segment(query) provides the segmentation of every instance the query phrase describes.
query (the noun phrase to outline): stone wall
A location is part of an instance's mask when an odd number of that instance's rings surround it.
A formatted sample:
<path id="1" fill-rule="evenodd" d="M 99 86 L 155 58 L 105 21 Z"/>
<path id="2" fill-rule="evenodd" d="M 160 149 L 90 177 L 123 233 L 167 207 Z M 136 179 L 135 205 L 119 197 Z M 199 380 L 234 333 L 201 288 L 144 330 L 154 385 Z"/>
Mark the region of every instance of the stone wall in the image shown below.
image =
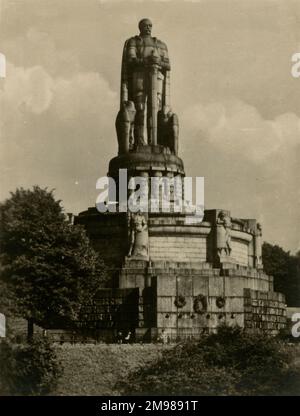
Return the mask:
<path id="1" fill-rule="evenodd" d="M 244 289 L 247 288 L 267 294 L 269 290 L 273 290 L 272 279 L 261 271 L 245 267 L 238 267 L 226 270 L 213 268 L 211 264 L 204 262 L 189 262 L 153 261 L 150 268 L 146 262 L 128 259 L 122 269 L 119 283 L 120 287 L 139 287 L 139 328 L 145 327 L 149 328 L 157 327 L 158 333 L 164 330 L 170 339 L 194 337 L 199 338 L 204 333 L 215 330 L 221 324 L 244 326 L 245 313 L 244 308 Z M 199 311 L 195 305 L 199 298 L 204 302 Z M 179 306 L 177 301 L 179 297 L 184 297 L 184 304 Z"/>
<path id="2" fill-rule="evenodd" d="M 155 214 L 149 214 L 148 224 L 149 232 L 149 247 L 150 259 L 154 261 L 159 260 L 197 261 L 215 263 L 215 242 L 214 229 L 211 222 L 205 221 L 193 225 L 186 223 L 186 216 L 182 214 L 170 213 L 159 213 Z M 122 262 L 128 251 L 128 220 L 125 213 L 109 213 L 101 214 L 94 208 L 90 208 L 75 218 L 75 224 L 83 224 L 87 231 L 96 250 L 100 252 L 102 257 L 108 264 L 117 267 L 121 266 Z M 231 262 L 243 266 L 254 266 L 253 251 L 253 238 L 252 231 L 247 228 L 243 228 L 239 223 L 233 223 L 231 243 L 232 245 Z M 212 212 L 216 215 L 215 211 Z"/>
<path id="3" fill-rule="evenodd" d="M 276 334 L 281 330 L 285 328 L 287 320 L 285 298 L 283 294 L 271 291 L 267 292 L 257 291 L 259 290 L 244 289 L 245 328 L 250 331 L 264 330 L 272 334 Z"/>
<path id="4" fill-rule="evenodd" d="M 242 220 L 231 218 L 231 253 L 226 252 L 226 246 L 220 248 L 220 225 L 216 222 L 220 215 L 220 210 L 205 211 L 205 219 L 199 224 L 186 223 L 186 215 L 175 213 L 153 213 L 148 216 L 149 258 L 127 257 L 128 247 L 128 220 L 125 214 L 100 214 L 91 209 L 78 217 L 77 222 L 84 224 L 96 248 L 117 276 L 115 287 L 122 289 L 138 288 L 137 306 L 138 310 L 138 322 L 135 330 L 137 337 L 154 339 L 164 329 L 170 339 L 194 337 L 201 337 L 203 333 L 216 330 L 220 324 L 237 325 L 251 330 L 252 317 L 258 327 L 264 328 L 273 334 L 284 322 L 282 299 L 268 298 L 268 293 L 272 296 L 278 296 L 273 291 L 273 279 L 264 273 L 261 264 L 257 264 L 257 225 L 255 220 Z M 253 302 L 245 299 L 252 292 L 261 294 Z M 265 303 L 261 306 L 265 312 L 256 309 L 256 301 Z M 204 302 L 199 311 L 195 304 L 199 305 L 199 299 Z M 178 300 L 181 296 L 185 301 L 178 307 Z M 279 302 L 273 312 L 272 302 Z"/>
<path id="5" fill-rule="evenodd" d="M 174 261 L 174 259 L 181 261 L 201 261 L 205 262 L 207 257 L 206 248 L 206 237 L 194 236 L 150 236 L 150 257 L 153 261 L 158 260 L 167 260 Z"/>
<path id="6" fill-rule="evenodd" d="M 221 324 L 244 326 L 244 287 L 255 288 L 266 292 L 260 292 L 267 294 L 272 287 L 272 279 L 263 273 L 249 268 L 241 268 L 223 271 L 219 269 L 214 269 L 207 263 L 189 266 L 185 264 L 180 267 L 178 263 L 176 268 L 163 268 L 154 262 L 152 272 L 157 274 L 157 326 L 160 330 L 164 329 L 171 339 L 178 337 L 184 338 L 192 336 L 199 337 L 204 333 L 215 330 Z M 204 301 L 205 306 L 198 314 L 195 308 L 195 299 L 200 296 Z M 186 303 L 180 308 L 176 307 L 176 299 L 179 295 L 184 297 Z"/>
<path id="7" fill-rule="evenodd" d="M 234 240 L 233 238 L 232 243 L 232 251 L 231 256 L 234 261 L 238 264 L 245 266 L 247 266 L 249 261 L 248 249 L 249 243 L 246 241 L 238 240 Z"/>

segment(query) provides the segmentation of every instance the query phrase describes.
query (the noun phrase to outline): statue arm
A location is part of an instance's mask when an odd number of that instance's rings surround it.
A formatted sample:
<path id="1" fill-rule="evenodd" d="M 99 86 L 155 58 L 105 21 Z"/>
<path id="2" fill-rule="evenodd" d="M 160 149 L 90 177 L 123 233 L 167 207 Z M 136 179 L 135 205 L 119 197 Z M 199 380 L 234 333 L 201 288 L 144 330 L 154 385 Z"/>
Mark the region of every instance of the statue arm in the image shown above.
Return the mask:
<path id="1" fill-rule="evenodd" d="M 127 68 L 126 57 L 128 40 L 127 40 L 124 45 L 122 58 L 121 73 L 121 82 L 120 101 L 120 109 L 121 107 L 123 102 L 128 101 L 128 81 Z"/>
<path id="2" fill-rule="evenodd" d="M 134 66 L 143 64 L 143 59 L 142 59 L 137 56 L 137 49 L 136 40 L 135 38 L 131 38 L 127 41 L 126 50 L 126 60 L 128 65 L 130 66 Z"/>
<path id="3" fill-rule="evenodd" d="M 161 63 L 162 69 L 164 69 L 166 71 L 170 71 L 171 69 L 170 63 L 167 46 L 165 43 L 162 43 L 162 48 Z"/>

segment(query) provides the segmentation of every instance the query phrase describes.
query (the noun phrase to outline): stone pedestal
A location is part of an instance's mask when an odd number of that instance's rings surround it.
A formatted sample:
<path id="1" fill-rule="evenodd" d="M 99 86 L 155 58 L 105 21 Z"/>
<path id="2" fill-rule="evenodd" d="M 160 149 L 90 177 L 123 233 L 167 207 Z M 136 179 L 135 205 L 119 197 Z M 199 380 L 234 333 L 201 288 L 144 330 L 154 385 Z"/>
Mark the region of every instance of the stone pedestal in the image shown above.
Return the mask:
<path id="1" fill-rule="evenodd" d="M 285 305 L 284 296 L 273 291 L 273 279 L 265 274 L 260 268 L 255 268 L 254 257 L 248 254 L 252 252 L 253 232 L 243 220 L 231 218 L 231 254 L 217 265 L 215 259 L 215 227 L 214 220 L 220 210 L 205 211 L 205 221 L 199 224 L 186 224 L 184 214 L 166 213 L 149 214 L 148 219 L 149 247 L 149 258 L 127 257 L 128 244 L 112 244 L 107 251 L 107 238 L 105 222 L 113 227 L 115 240 L 120 242 L 127 233 L 127 222 L 121 219 L 123 214 L 101 214 L 91 210 L 77 216 L 76 222 L 87 226 L 87 229 L 93 230 L 92 240 L 111 270 L 116 286 L 123 290 L 138 289 L 138 295 L 136 307 L 138 311 L 137 324 L 132 322 L 131 330 L 135 332 L 136 340 L 152 341 L 162 333 L 172 341 L 180 339 L 199 338 L 205 333 L 216 330 L 220 324 L 237 325 L 252 330 L 250 313 L 259 322 L 265 322 L 269 324 L 257 324 L 254 328 L 261 328 L 273 334 L 279 331 L 285 324 Z M 264 305 L 256 304 L 256 297 L 249 306 L 249 300 L 254 292 L 260 302 L 265 297 Z M 99 223 L 103 226 L 96 228 Z"/>
<path id="2" fill-rule="evenodd" d="M 133 299 L 131 322 L 125 321 L 116 313 L 112 319 L 112 328 L 119 329 L 126 323 L 126 330 L 134 331 L 136 339 L 153 340 L 162 333 L 171 340 L 182 338 L 198 338 L 210 331 L 215 331 L 220 324 L 237 325 L 251 329 L 251 317 L 268 324 L 254 327 L 274 332 L 280 330 L 284 322 L 284 300 L 281 294 L 274 294 L 272 278 L 265 275 L 262 269 L 261 245 L 262 233 L 260 225 L 253 219 L 239 219 L 232 217 L 230 211 L 219 209 L 206 210 L 202 222 L 185 210 L 176 210 L 176 202 L 181 201 L 186 190 L 181 182 L 185 176 L 183 161 L 178 157 L 179 119 L 170 109 L 170 62 L 166 45 L 158 39 L 151 36 L 152 23 L 144 18 L 139 24 L 140 34 L 129 39 L 125 42 L 122 60 L 120 108 L 116 120 L 118 144 L 118 155 L 109 162 L 108 176 L 116 182 L 117 199 L 114 203 L 115 212 L 98 213 L 93 207 L 75 217 L 75 223 L 84 225 L 95 247 L 108 266 L 111 274 L 111 285 L 125 295 L 126 291 L 137 294 Z M 144 209 L 136 203 L 130 213 L 122 212 L 128 201 L 123 191 L 131 184 L 130 192 L 134 199 L 136 192 L 134 186 L 138 178 L 143 194 L 139 197 L 148 208 Z M 159 183 L 167 180 L 180 179 L 179 189 L 174 185 L 169 197 L 161 194 Z M 164 208 L 167 199 L 171 206 L 168 213 Z M 151 191 L 153 182 L 158 191 L 153 195 Z M 158 209 L 154 213 L 152 201 Z M 103 298 L 108 295 L 101 291 Z M 129 298 L 124 295 L 124 303 Z"/>

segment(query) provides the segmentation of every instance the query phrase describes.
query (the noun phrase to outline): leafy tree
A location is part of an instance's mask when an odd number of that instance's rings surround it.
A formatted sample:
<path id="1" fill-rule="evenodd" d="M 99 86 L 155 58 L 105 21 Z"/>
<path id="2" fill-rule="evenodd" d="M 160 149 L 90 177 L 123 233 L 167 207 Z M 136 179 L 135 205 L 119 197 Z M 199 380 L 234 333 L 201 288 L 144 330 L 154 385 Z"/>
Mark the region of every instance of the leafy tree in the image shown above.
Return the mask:
<path id="1" fill-rule="evenodd" d="M 55 386 L 59 378 L 62 374 L 62 365 L 58 360 L 54 349 L 45 337 L 37 337 L 24 344 L 14 344 L 8 338 L 0 343 L 0 395 L 43 395 L 49 393 Z"/>
<path id="2" fill-rule="evenodd" d="M 69 327 L 77 319 L 81 305 L 92 298 L 97 288 L 102 287 L 106 279 L 106 273 L 104 265 L 98 255 L 91 246 L 84 229 L 80 225 L 72 226 L 66 219 L 59 201 L 55 200 L 52 191 L 35 186 L 32 190 L 17 189 L 5 202 L 0 205 L 0 214 L 1 286 L 3 290 L 1 298 L 2 310 L 17 312 L 31 322 L 52 326 Z"/>
<path id="3" fill-rule="evenodd" d="M 268 243 L 263 243 L 263 262 L 266 273 L 274 277 L 274 290 L 285 294 L 288 306 L 300 306 L 300 257 L 299 253 L 295 255 L 291 255 L 290 252 L 287 252 L 277 245 L 272 245 Z"/>

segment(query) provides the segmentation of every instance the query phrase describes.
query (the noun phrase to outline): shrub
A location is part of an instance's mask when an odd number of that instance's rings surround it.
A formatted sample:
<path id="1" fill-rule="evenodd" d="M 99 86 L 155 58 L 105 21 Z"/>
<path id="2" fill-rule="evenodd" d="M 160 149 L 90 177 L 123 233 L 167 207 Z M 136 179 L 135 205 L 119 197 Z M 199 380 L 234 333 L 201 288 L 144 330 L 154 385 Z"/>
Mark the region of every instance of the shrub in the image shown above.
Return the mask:
<path id="1" fill-rule="evenodd" d="M 119 383 L 119 388 L 123 394 L 132 395 L 264 395 L 300 394 L 300 371 L 294 368 L 291 355 L 287 349 L 285 343 L 273 337 L 269 337 L 264 334 L 249 334 L 237 327 L 228 327 L 224 326 L 219 328 L 218 333 L 207 335 L 199 341 L 180 344 L 170 350 L 165 351 L 163 357 L 155 363 L 134 373 L 126 380 Z"/>
<path id="2" fill-rule="evenodd" d="M 28 343 L 24 344 L 18 344 L 12 343 L 8 340 L 5 340 L 0 343 L 0 395 L 44 395 L 50 392 L 55 385 L 61 374 L 61 367 L 58 361 L 54 350 L 46 338 L 40 337 L 36 337 Z"/>

